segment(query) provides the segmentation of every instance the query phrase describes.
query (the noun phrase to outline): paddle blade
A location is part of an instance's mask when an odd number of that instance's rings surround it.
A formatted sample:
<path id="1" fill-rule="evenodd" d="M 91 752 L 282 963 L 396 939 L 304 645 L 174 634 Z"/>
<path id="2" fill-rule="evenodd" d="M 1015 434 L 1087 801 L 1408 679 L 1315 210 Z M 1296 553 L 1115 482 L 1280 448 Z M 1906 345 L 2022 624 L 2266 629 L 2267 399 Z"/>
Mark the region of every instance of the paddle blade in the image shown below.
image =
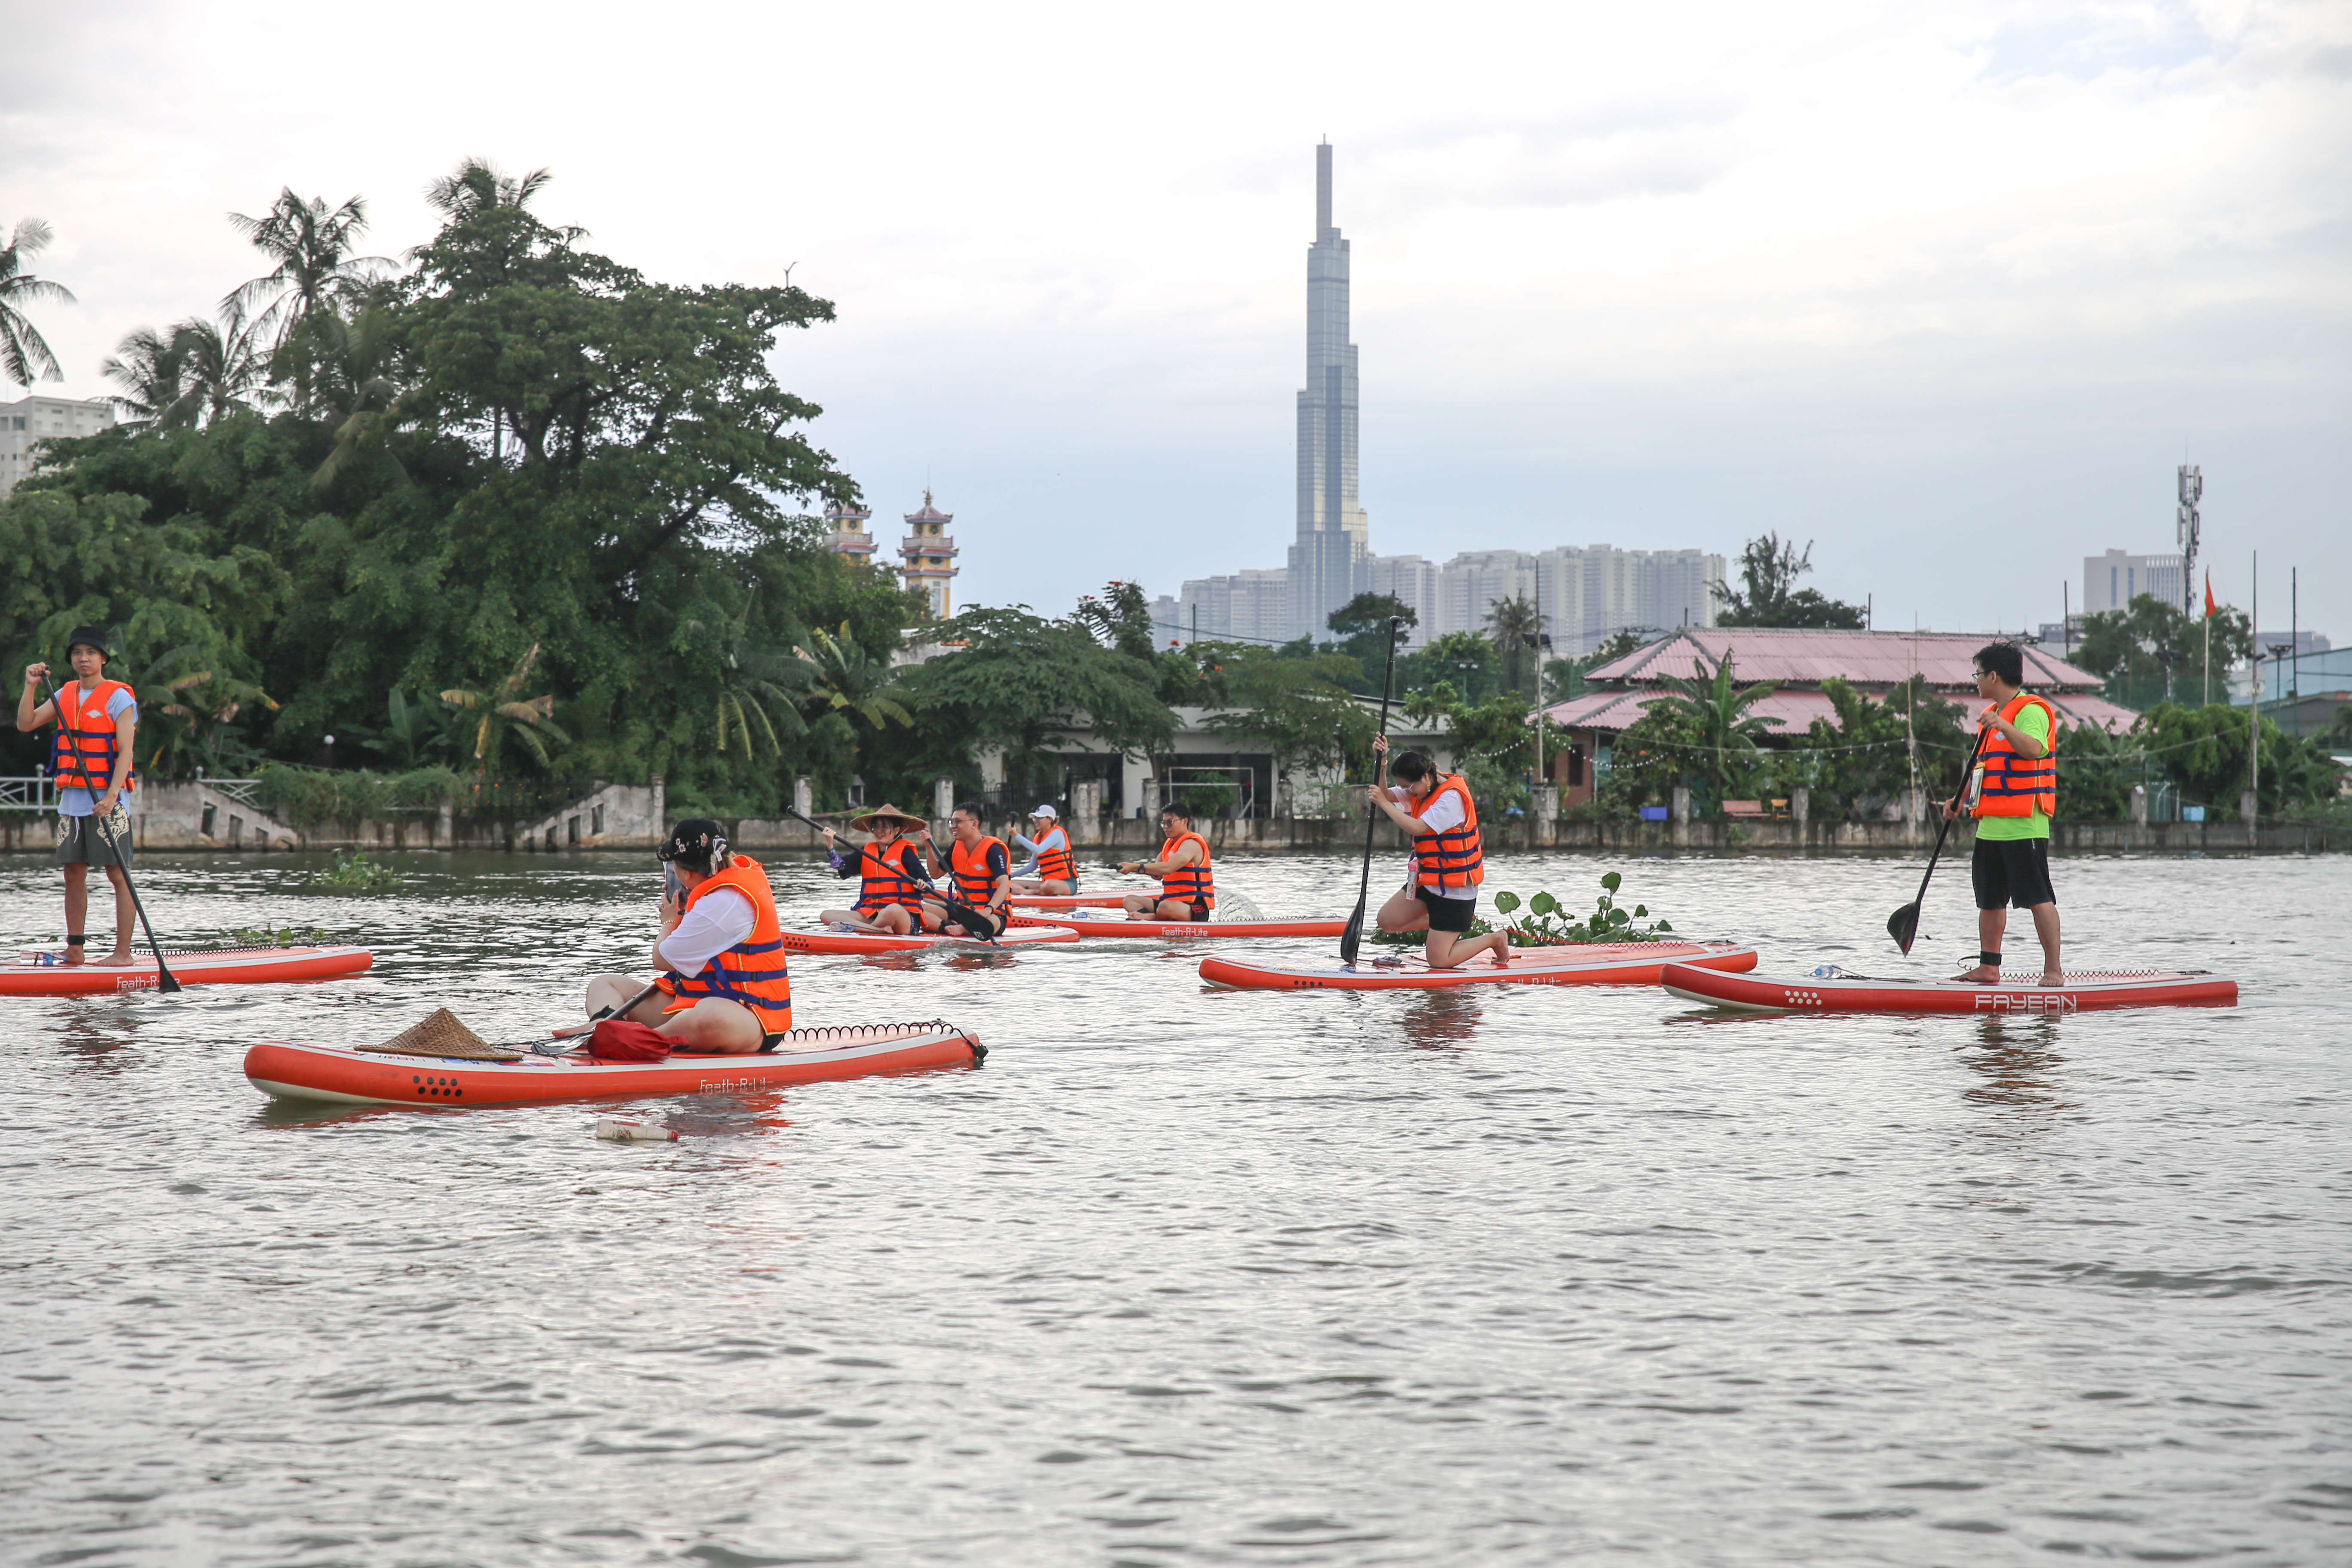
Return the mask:
<path id="1" fill-rule="evenodd" d="M 1902 952 L 1907 956 L 1915 941 L 1920 910 L 1918 903 L 1913 902 L 1901 907 L 1889 917 L 1886 928 Z"/>
<path id="2" fill-rule="evenodd" d="M 164 994 L 175 994 L 183 990 L 183 984 L 166 969 L 158 964 L 158 991 Z"/>
<path id="3" fill-rule="evenodd" d="M 1343 931 L 1340 943 L 1340 955 L 1343 967 L 1355 968 L 1361 941 L 1366 908 L 1365 902 L 1360 900 Z"/>

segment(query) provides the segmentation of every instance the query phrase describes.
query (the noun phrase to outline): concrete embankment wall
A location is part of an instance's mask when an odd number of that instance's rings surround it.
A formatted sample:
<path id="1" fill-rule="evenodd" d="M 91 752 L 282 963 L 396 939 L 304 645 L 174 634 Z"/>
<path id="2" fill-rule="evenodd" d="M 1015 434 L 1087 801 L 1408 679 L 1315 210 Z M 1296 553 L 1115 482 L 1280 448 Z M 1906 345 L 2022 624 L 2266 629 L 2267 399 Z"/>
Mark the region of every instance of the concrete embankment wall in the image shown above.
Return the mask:
<path id="1" fill-rule="evenodd" d="M 298 829 L 206 784 L 153 784 L 142 790 L 133 820 L 137 844 L 144 850 L 417 849 L 528 852 L 571 850 L 649 851 L 666 827 L 663 786 L 608 784 L 535 821 L 475 823 L 448 808 Z M 1543 816 L 1506 818 L 1483 825 L 1486 844 L 1494 851 L 1901 853 L 1922 850 L 1935 840 L 1933 821 L 1811 822 L 1793 819 L 1592 822 Z M 2059 853 L 2318 853 L 2352 848 L 2352 836 L 2340 829 L 2273 823 L 2251 830 L 2242 823 L 2061 822 L 2054 826 L 2053 849 Z M 1365 825 L 1360 817 L 1219 821 L 1202 825 L 1217 854 L 1342 853 L 1361 847 Z M 1157 823 L 1131 818 L 1073 818 L 1081 864 L 1148 857 L 1161 842 Z M 728 824 L 734 844 L 759 856 L 784 858 L 812 858 L 824 852 L 821 836 L 795 819 L 738 819 Z M 0 814 L 0 852 L 47 853 L 55 837 L 55 820 L 45 813 Z M 1969 822 L 1955 822 L 1945 852 L 1965 851 L 1974 837 Z M 1380 823 L 1375 846 L 1393 852 L 1405 847 L 1394 826 Z M 941 844 L 950 836 L 944 818 L 932 825 Z"/>

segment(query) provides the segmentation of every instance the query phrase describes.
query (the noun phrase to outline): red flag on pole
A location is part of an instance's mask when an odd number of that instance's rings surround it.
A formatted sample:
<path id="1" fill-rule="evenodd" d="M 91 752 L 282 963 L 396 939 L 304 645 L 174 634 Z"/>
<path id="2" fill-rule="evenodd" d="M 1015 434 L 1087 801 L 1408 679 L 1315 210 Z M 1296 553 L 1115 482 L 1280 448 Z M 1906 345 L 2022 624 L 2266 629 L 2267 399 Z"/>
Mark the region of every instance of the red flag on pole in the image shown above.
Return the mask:
<path id="1" fill-rule="evenodd" d="M 2218 615 L 2218 607 L 2210 581 L 2210 573 L 2209 568 L 2205 587 L 2205 617 L 2209 619 Z"/>

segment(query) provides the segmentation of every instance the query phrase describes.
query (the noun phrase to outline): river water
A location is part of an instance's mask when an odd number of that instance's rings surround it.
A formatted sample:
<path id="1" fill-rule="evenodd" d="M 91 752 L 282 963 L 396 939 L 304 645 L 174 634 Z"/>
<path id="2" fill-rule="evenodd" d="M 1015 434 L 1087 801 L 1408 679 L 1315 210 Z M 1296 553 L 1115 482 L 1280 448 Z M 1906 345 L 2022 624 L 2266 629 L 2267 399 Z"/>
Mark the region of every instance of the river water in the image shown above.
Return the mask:
<path id="1" fill-rule="evenodd" d="M 2352 1562 L 2352 1337 L 2343 985 L 2352 859 L 2063 859 L 2057 868 L 2077 966 L 2213 967 L 2242 979 L 2243 1005 L 2014 1020 L 1708 1016 L 1643 989 L 1505 988 L 1433 995 L 1204 993 L 1193 949 L 1106 943 L 997 958 L 795 959 L 803 1023 L 942 1016 L 976 1026 L 993 1053 L 984 1068 L 619 1107 L 678 1129 L 679 1142 L 614 1146 L 590 1135 L 614 1104 L 344 1113 L 270 1110 L 238 1072 L 255 1037 L 383 1038 L 443 1002 L 493 1039 L 562 1016 L 585 973 L 643 962 L 658 883 L 650 858 L 416 857 L 398 890 L 356 897 L 308 888 L 317 858 L 152 858 L 139 870 L 152 911 L 175 941 L 257 923 L 319 926 L 377 948 L 364 980 L 58 1001 L 7 1000 L 0 1148 L 0 1560 L 12 1564 L 960 1564 L 2011 1563 L 2073 1557 L 2307 1565 Z M 1900 859 L 1499 858 L 1490 886 L 1588 899 L 1605 868 L 1686 933 L 1759 939 L 1769 972 L 1837 962 L 1874 973 L 1927 973 L 1976 946 L 1963 875 L 1938 878 L 1915 964 L 1897 959 L 1881 927 L 1918 875 Z M 1265 858 L 1219 868 L 1269 914 L 1346 906 L 1355 868 L 1334 858 Z M 0 920 L 21 941 L 57 931 L 56 873 L 26 858 L 0 865 Z M 830 888 L 799 866 L 778 868 L 788 911 Z"/>

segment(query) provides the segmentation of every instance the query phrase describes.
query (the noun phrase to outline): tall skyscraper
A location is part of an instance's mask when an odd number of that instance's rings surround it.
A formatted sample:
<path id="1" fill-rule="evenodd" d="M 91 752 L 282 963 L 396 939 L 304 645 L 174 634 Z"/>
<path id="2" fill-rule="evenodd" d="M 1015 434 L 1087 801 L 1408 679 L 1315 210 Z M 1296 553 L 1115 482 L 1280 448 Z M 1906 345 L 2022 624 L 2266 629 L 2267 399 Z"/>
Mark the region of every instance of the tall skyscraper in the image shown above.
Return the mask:
<path id="1" fill-rule="evenodd" d="M 1292 625 L 1300 633 L 1321 634 L 1328 615 L 1362 589 L 1369 547 L 1369 520 L 1358 502 L 1358 350 L 1349 341 L 1349 246 L 1333 221 L 1333 150 L 1328 142 L 1317 146 L 1317 237 L 1308 252 L 1306 384 L 1298 395 L 1297 451 L 1297 537 L 1287 555 Z"/>

